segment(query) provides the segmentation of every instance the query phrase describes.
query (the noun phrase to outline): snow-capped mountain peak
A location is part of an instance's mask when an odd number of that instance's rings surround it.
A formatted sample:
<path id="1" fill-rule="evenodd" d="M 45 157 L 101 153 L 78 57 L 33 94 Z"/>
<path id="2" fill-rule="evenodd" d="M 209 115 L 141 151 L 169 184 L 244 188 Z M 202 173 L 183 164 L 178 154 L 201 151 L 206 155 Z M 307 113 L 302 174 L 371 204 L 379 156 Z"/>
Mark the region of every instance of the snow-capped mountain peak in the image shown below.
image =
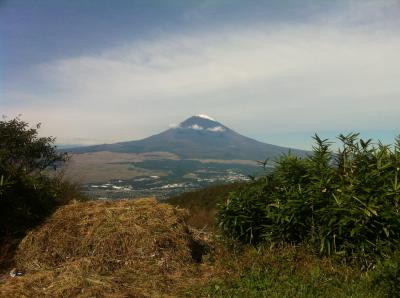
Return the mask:
<path id="1" fill-rule="evenodd" d="M 179 129 L 188 129 L 200 131 L 217 132 L 223 132 L 227 130 L 227 128 L 212 118 L 206 115 L 196 115 L 198 116 L 193 116 L 180 123 L 176 128 Z"/>
<path id="2" fill-rule="evenodd" d="M 274 158 L 288 152 L 290 148 L 286 148 L 263 143 L 241 135 L 223 124 L 206 115 L 198 115 L 190 117 L 177 125 L 171 125 L 170 128 L 160 133 L 141 140 L 99 145 L 86 147 L 74 148 L 69 152 L 81 153 L 107 151 L 112 152 L 141 153 L 150 152 L 169 152 L 175 154 L 181 158 L 186 159 L 202 158 L 205 159 L 236 159 L 259 160 L 267 158 Z M 306 151 L 292 150 L 291 152 L 300 156 L 306 155 Z"/>
<path id="3" fill-rule="evenodd" d="M 204 114 L 200 114 L 195 116 L 197 117 L 210 120 L 213 121 L 217 121 L 215 119 L 207 115 Z"/>

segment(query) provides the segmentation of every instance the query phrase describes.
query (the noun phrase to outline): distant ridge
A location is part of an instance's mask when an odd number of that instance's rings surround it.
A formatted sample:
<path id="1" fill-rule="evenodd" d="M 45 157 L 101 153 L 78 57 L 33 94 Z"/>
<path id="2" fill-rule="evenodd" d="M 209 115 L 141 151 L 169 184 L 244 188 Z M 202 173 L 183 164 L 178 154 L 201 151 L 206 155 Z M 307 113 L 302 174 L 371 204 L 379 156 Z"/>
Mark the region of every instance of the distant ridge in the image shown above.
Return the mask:
<path id="1" fill-rule="evenodd" d="M 161 152 L 168 152 L 176 154 L 181 158 L 188 159 L 196 158 L 201 159 L 226 159 L 263 160 L 267 158 L 274 158 L 290 151 L 293 155 L 304 156 L 308 151 L 287 148 L 260 142 L 242 135 L 227 127 L 209 116 L 201 114 L 202 115 L 192 116 L 174 127 L 160 133 L 141 140 L 132 141 L 73 148 L 67 151 L 74 153 L 83 153 L 104 151 L 130 153 Z"/>

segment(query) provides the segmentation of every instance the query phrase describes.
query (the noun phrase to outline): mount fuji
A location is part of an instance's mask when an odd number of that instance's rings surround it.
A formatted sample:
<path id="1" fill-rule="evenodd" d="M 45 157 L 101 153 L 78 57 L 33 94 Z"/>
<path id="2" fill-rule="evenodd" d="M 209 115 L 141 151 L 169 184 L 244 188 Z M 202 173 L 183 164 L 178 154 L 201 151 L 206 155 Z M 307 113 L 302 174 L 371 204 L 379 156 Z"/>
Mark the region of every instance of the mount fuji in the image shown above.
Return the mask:
<path id="1" fill-rule="evenodd" d="M 183 159 L 215 159 L 230 160 L 234 159 L 253 160 L 263 160 L 267 158 L 272 159 L 282 154 L 290 152 L 295 155 L 304 156 L 307 152 L 302 150 L 292 149 L 269 144 L 265 143 L 249 138 L 238 133 L 212 118 L 206 115 L 193 116 L 161 133 L 139 140 L 74 148 L 67 150 L 73 153 L 85 153 L 105 151 L 123 153 L 169 152 L 174 154 Z"/>

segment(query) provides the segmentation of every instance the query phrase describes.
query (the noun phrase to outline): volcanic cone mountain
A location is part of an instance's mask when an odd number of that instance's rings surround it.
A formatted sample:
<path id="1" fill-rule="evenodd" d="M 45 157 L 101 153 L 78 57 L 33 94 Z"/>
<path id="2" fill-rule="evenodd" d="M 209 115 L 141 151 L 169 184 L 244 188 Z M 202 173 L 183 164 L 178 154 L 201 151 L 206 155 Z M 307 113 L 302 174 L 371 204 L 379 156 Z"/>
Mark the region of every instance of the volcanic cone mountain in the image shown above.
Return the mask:
<path id="1" fill-rule="evenodd" d="M 262 160 L 266 158 L 274 158 L 290 150 L 292 154 L 302 156 L 306 154 L 306 151 L 287 148 L 260 142 L 242 135 L 229 128 L 208 116 L 204 115 L 200 115 L 190 117 L 176 126 L 160 133 L 141 140 L 81 147 L 69 150 L 75 153 L 81 153 L 105 151 L 129 153 L 164 152 L 168 152 L 173 153 L 184 159 L 231 159 Z"/>

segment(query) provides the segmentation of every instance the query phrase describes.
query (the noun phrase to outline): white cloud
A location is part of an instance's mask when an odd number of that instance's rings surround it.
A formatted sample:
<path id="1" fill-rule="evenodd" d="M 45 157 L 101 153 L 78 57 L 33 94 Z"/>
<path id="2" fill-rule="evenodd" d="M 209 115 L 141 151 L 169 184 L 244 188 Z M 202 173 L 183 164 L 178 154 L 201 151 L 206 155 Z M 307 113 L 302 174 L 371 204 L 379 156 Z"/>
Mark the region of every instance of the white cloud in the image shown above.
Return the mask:
<path id="1" fill-rule="evenodd" d="M 189 128 L 195 130 L 203 130 L 204 128 L 203 127 L 196 124 L 193 125 L 188 127 Z"/>
<path id="2" fill-rule="evenodd" d="M 36 85 L 33 90 L 21 84 L 19 90 L 7 90 L 8 106 L 1 112 L 9 115 L 22 113 L 27 120 L 44 122 L 44 132 L 58 137 L 64 143 L 76 137 L 108 141 L 125 140 L 141 138 L 160 131 L 169 121 L 182 121 L 198 110 L 209 111 L 223 123 L 243 133 L 259 134 L 267 129 L 269 133 L 338 129 L 336 130 L 400 129 L 398 120 L 400 91 L 400 36 L 397 30 L 388 27 L 385 20 L 381 22 L 378 14 L 372 24 L 341 26 L 332 15 L 313 23 L 302 25 L 277 25 L 255 24 L 246 26 L 185 34 L 166 34 L 156 39 L 133 43 L 97 54 L 52 61 L 40 66 L 32 75 L 30 85 Z"/>
<path id="3" fill-rule="evenodd" d="M 215 127 L 206 129 L 209 131 L 214 132 L 222 132 L 226 130 L 226 129 L 221 126 L 217 126 Z"/>

